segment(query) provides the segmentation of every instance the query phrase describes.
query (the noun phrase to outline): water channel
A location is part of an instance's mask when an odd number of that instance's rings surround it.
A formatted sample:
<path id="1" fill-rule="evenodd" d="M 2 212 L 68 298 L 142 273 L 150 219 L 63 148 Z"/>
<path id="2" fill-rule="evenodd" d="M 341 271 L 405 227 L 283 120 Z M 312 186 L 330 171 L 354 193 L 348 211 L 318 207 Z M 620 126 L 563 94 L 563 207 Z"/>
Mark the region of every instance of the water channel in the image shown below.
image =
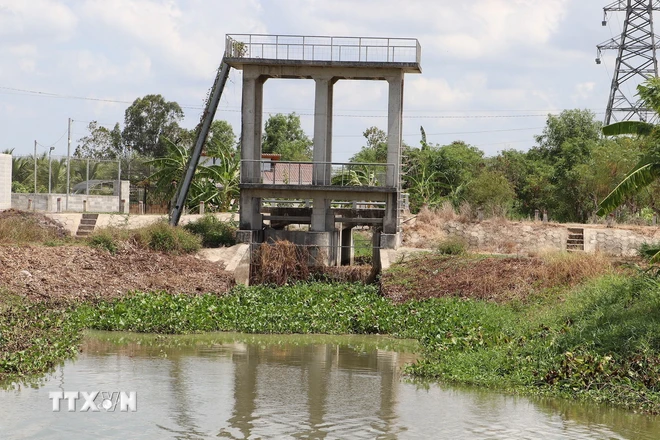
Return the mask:
<path id="1" fill-rule="evenodd" d="M 256 438 L 421 439 L 653 439 L 660 438 L 660 419 L 605 407 L 552 400 L 534 400 L 482 390 L 412 383 L 402 378 L 401 367 L 415 359 L 416 342 L 381 337 L 217 334 L 183 336 L 163 336 L 120 333 L 90 332 L 86 338 L 78 359 L 67 362 L 53 373 L 30 384 L 5 384 L 0 393 L 0 439 L 81 439 L 85 438 L 178 439 L 219 438 L 248 439 Z M 100 392 L 92 401 L 92 395 L 60 400 L 60 411 L 53 411 L 54 392 Z M 76 406 L 70 412 L 69 402 Z"/>

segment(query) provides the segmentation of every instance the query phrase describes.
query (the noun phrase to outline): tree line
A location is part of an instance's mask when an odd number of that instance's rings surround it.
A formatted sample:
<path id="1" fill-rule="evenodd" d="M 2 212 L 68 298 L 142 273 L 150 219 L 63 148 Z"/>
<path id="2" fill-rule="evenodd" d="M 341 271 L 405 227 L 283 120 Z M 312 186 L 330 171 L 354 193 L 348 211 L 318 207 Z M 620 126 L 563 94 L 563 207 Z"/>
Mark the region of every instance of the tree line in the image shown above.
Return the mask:
<path id="1" fill-rule="evenodd" d="M 485 216 L 532 217 L 536 211 L 548 212 L 552 219 L 563 222 L 585 222 L 595 217 L 600 202 L 620 183 L 642 158 L 653 155 L 656 138 L 652 125 L 644 125 L 631 136 L 605 137 L 602 125 L 590 110 L 564 110 L 558 115 L 548 115 L 543 131 L 534 137 L 534 145 L 526 151 L 507 149 L 489 158 L 478 148 L 459 140 L 443 145 L 430 143 L 421 126 L 419 146 L 403 145 L 403 189 L 409 193 L 411 209 L 414 213 L 424 206 L 433 208 L 449 202 L 454 207 L 469 206 L 473 211 L 480 210 Z M 125 110 L 122 130 L 119 123 L 108 129 L 94 121 L 88 124 L 88 134 L 77 141 L 74 157 L 82 159 L 122 160 L 122 179 L 127 174 L 133 184 L 152 188 L 163 201 L 171 199 L 177 180 L 183 175 L 197 131 L 180 127 L 184 114 L 178 103 L 169 101 L 160 95 L 148 95 L 137 99 Z M 231 125 L 227 121 L 215 120 L 204 149 L 213 162 L 199 166 L 188 203 L 192 208 L 202 201 L 218 209 L 228 209 L 230 201 L 237 198 L 240 160 L 239 143 Z M 270 115 L 265 124 L 262 142 L 262 152 L 280 154 L 283 161 L 311 161 L 313 140 L 302 129 L 299 115 L 292 113 Z M 627 191 L 616 200 L 617 215 L 628 219 L 648 219 L 660 209 L 660 185 L 651 178 L 640 191 Z M 364 130 L 365 145 L 349 160 L 354 163 L 385 163 L 387 158 L 387 136 L 383 130 L 374 126 Z M 33 167 L 24 162 L 14 167 L 15 191 L 32 191 Z M 352 183 L 374 184 L 371 180 L 357 177 Z M 56 165 L 57 184 L 61 186 L 61 165 Z M 618 128 L 617 134 L 631 131 L 628 125 Z M 660 88 L 647 85 L 657 96 Z M 654 93 L 648 92 L 645 99 L 652 100 Z"/>

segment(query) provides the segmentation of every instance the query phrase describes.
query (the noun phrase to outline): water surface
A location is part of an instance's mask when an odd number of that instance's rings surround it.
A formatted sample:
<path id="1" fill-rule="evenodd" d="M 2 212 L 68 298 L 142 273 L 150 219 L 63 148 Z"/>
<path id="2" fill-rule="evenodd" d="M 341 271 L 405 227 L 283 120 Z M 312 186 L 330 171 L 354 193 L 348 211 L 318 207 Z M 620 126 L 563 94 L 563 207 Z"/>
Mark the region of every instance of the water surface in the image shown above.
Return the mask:
<path id="1" fill-rule="evenodd" d="M 538 401 L 481 390 L 409 383 L 400 376 L 402 367 L 416 358 L 417 343 L 381 337 L 215 334 L 184 336 L 164 336 L 93 332 L 85 340 L 81 355 L 30 386 L 9 386 L 0 395 L 0 439 L 159 438 L 193 439 L 204 438 L 258 439 L 265 438 L 415 439 L 420 438 L 457 439 L 660 439 L 660 419 L 595 405 L 578 405 L 556 400 Z M 84 400 L 76 401 L 76 411 L 68 412 L 65 400 L 59 413 L 52 410 L 51 391 L 136 391 L 137 411 L 80 411 Z"/>

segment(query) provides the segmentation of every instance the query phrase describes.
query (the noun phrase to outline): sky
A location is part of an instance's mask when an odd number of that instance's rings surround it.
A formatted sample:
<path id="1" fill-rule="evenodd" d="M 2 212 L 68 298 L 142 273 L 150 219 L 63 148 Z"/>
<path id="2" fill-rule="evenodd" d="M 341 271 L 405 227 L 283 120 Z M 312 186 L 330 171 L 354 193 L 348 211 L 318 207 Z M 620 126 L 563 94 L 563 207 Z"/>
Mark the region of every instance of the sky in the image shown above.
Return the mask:
<path id="1" fill-rule="evenodd" d="M 611 0 L 331 0 L 0 0 L 0 151 L 13 148 L 16 155 L 31 155 L 37 140 L 39 155 L 54 146 L 53 155 L 67 155 L 67 119 L 72 118 L 72 152 L 92 120 L 110 128 L 117 122 L 123 124 L 125 110 L 136 98 L 158 93 L 182 106 L 186 116 L 180 125 L 191 129 L 198 123 L 204 101 L 222 58 L 226 33 L 398 37 L 418 38 L 422 49 L 422 74 L 406 74 L 404 91 L 404 142 L 419 147 L 421 125 L 431 143 L 444 145 L 460 139 L 481 149 L 488 157 L 507 149 L 527 150 L 535 145 L 534 136 L 541 134 L 548 114 L 576 108 L 589 109 L 602 121 L 607 103 L 615 54 L 605 52 L 602 65 L 595 64 L 596 45 L 621 33 L 622 13 L 611 15 L 607 26 L 602 27 L 603 9 Z M 334 89 L 333 162 L 346 161 L 366 143 L 362 133 L 371 126 L 387 129 L 387 83 L 383 81 L 339 81 Z M 264 123 L 269 114 L 297 112 L 309 137 L 313 131 L 314 82 L 309 80 L 270 79 L 264 87 Z M 236 134 L 240 135 L 241 71 L 232 70 L 215 118 L 230 121 Z"/>

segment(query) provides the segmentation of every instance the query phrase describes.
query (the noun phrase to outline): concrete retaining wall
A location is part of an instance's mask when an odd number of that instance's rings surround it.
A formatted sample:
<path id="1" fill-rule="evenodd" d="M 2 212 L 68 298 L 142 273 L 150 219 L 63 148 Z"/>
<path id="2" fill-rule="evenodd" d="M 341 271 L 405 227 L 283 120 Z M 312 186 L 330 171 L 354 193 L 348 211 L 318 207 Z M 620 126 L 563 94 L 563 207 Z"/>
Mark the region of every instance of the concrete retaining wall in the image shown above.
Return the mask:
<path id="1" fill-rule="evenodd" d="M 595 225 L 527 223 L 496 222 L 464 223 L 448 221 L 442 227 L 448 237 L 459 237 L 469 244 L 471 249 L 490 252 L 526 254 L 547 251 L 565 251 L 568 237 L 568 228 L 584 229 L 584 251 L 593 253 L 598 252 L 614 256 L 635 256 L 640 245 L 645 242 L 649 243 L 660 242 L 660 228 L 654 227 L 641 227 L 634 229 L 604 228 Z"/>
<path id="2" fill-rule="evenodd" d="M 0 154 L 0 210 L 9 209 L 11 208 L 11 194 L 12 172 L 12 156 L 7 154 Z"/>

